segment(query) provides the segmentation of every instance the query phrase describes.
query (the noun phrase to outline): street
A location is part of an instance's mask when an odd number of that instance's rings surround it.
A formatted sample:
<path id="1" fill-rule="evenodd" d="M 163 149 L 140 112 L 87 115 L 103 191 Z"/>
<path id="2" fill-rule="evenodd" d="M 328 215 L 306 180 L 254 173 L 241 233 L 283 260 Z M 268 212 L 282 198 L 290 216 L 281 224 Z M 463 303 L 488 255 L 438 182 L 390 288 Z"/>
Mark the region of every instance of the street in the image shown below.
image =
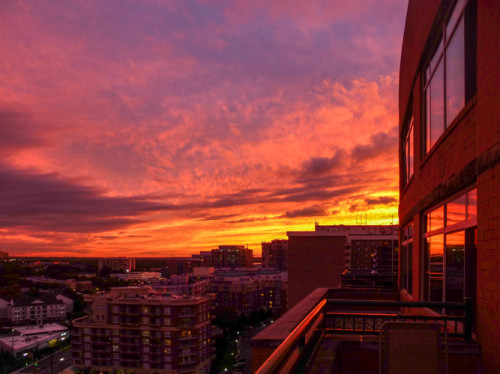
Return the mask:
<path id="1" fill-rule="evenodd" d="M 59 351 L 53 354 L 38 361 L 38 365 L 36 366 L 33 364 L 21 370 L 17 371 L 17 373 L 25 373 L 48 374 L 55 374 L 59 373 L 66 368 L 72 366 L 71 355 L 71 351 L 68 347 L 67 349 Z"/>

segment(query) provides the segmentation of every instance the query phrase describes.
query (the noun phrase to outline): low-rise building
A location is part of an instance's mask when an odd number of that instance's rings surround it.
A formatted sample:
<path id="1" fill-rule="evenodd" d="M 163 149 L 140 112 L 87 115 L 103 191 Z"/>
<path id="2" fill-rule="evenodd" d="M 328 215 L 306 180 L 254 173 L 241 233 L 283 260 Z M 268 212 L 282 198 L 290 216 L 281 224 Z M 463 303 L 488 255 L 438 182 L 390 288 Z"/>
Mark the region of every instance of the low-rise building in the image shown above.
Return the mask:
<path id="1" fill-rule="evenodd" d="M 58 299 L 54 296 L 46 295 L 37 298 L 33 298 L 28 296 L 24 296 L 20 298 L 10 300 L 7 305 L 6 312 L 6 318 L 7 322 L 13 325 L 32 324 L 40 324 L 51 321 L 61 321 L 66 319 L 66 305 L 62 300 Z"/>

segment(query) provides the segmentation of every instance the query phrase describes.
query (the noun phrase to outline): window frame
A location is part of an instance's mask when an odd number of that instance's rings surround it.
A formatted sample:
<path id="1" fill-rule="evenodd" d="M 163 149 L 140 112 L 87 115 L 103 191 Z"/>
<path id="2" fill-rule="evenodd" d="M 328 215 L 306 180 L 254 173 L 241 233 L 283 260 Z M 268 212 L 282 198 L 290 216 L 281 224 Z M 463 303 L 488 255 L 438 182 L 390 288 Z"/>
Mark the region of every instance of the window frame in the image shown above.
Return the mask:
<path id="1" fill-rule="evenodd" d="M 476 90 L 475 75 L 476 68 L 475 63 L 475 6 L 473 6 L 474 0 L 457 0 L 448 11 L 445 20 L 440 23 L 438 37 L 433 40 L 433 46 L 432 51 L 426 61 L 422 70 L 422 132 L 422 142 L 421 151 L 423 157 L 431 153 L 446 132 L 448 128 L 452 127 L 456 120 L 464 109 Z M 462 21 L 464 37 L 463 41 L 464 55 L 463 66 L 464 64 L 463 90 L 464 94 L 463 101 L 463 105 L 453 118 L 448 118 L 447 107 L 447 53 L 449 45 L 457 31 L 457 29 Z M 436 73 L 439 68 L 443 68 L 442 95 L 443 116 L 442 121 L 443 127 L 433 144 L 431 144 L 431 128 L 428 98 L 432 96 L 430 92 L 430 88 Z M 461 8 L 454 19 L 456 7 L 461 5 Z M 452 27 L 447 30 L 448 26 L 452 24 Z M 453 18 L 453 23 L 449 23 Z"/>
<path id="2" fill-rule="evenodd" d="M 447 266 L 446 255 L 446 236 L 463 230 L 467 236 L 467 231 L 472 229 L 477 228 L 477 187 L 475 186 L 468 188 L 425 211 L 422 216 L 423 220 L 422 250 L 424 259 L 424 267 L 422 268 L 423 274 L 422 273 L 423 285 L 421 295 L 423 300 L 430 301 L 430 257 L 427 237 L 428 238 L 443 234 L 443 242 L 442 249 L 443 253 L 442 276 L 443 280 L 441 301 L 446 301 L 446 290 L 447 286 L 446 281 L 447 277 L 446 270 Z M 463 221 L 448 225 L 447 220 L 447 205 L 464 195 L 466 196 L 465 202 L 465 218 Z M 428 222 L 428 218 L 431 213 L 443 207 L 443 225 L 437 229 L 429 230 Z M 470 197 L 473 192 L 475 196 L 475 215 L 471 217 L 469 215 Z M 466 282 L 467 282 L 466 275 L 464 272 L 464 292 L 467 287 Z"/>

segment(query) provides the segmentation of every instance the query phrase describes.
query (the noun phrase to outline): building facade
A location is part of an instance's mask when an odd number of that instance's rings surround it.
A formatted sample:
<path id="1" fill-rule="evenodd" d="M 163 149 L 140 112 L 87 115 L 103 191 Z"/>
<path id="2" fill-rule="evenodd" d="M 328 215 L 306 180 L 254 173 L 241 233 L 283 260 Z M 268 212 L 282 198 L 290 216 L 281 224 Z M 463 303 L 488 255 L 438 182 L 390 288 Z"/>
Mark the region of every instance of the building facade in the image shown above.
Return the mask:
<path id="1" fill-rule="evenodd" d="M 487 373 L 500 372 L 500 250 L 500 109 L 499 98 L 500 76 L 500 2 L 491 0 L 426 1 L 409 0 L 401 57 L 399 97 L 400 161 L 400 199 L 399 216 L 401 241 L 399 283 L 402 298 L 406 300 L 439 301 L 462 301 L 469 296 L 475 304 L 475 335 L 481 346 L 483 362 Z"/>
<path id="2" fill-rule="evenodd" d="M 6 310 L 6 318 L 7 322 L 13 325 L 34 324 L 38 324 L 39 325 L 47 322 L 62 321 L 66 320 L 66 304 L 61 300 L 49 295 L 36 298 L 25 296 L 16 299 L 12 299 L 7 303 Z"/>
<path id="3" fill-rule="evenodd" d="M 222 245 L 215 249 L 211 249 L 212 259 L 212 266 L 219 269 L 222 268 L 233 268 L 253 267 L 253 250 L 247 248 L 243 246 L 229 245 Z"/>
<path id="4" fill-rule="evenodd" d="M 262 242 L 262 266 L 265 268 L 272 268 L 279 271 L 288 271 L 288 240 L 275 239 L 270 242 Z"/>
<path id="5" fill-rule="evenodd" d="M 135 270 L 135 258 L 121 257 L 109 257 L 105 258 L 98 258 L 98 271 L 101 271 L 102 268 L 106 267 L 114 271 L 124 271 L 129 272 Z"/>
<path id="6" fill-rule="evenodd" d="M 196 297 L 188 297 L 166 296 L 147 287 L 125 287 L 113 289 L 109 292 L 86 296 L 85 300 L 88 304 L 89 316 L 73 321 L 72 342 L 73 365 L 83 371 L 88 367 L 103 373 L 183 373 L 209 373 L 213 351 L 211 337 L 211 320 L 210 313 L 212 302 L 212 296 Z"/>
<path id="7" fill-rule="evenodd" d="M 212 281 L 211 290 L 216 296 L 215 304 L 217 308 L 232 308 L 236 309 L 242 313 L 248 314 L 253 311 L 257 311 L 263 308 L 272 311 L 275 316 L 282 314 L 286 310 L 287 290 L 287 272 L 269 271 L 252 272 L 238 271 L 217 271 Z"/>
<path id="8" fill-rule="evenodd" d="M 341 287 L 341 276 L 345 269 L 351 269 L 352 265 L 363 270 L 366 266 L 375 271 L 396 271 L 397 267 L 398 230 L 396 226 L 390 225 L 332 225 L 327 226 L 315 225 L 315 231 L 293 232 L 288 232 L 288 275 L 289 289 L 288 305 L 289 309 L 318 287 L 337 288 Z"/>

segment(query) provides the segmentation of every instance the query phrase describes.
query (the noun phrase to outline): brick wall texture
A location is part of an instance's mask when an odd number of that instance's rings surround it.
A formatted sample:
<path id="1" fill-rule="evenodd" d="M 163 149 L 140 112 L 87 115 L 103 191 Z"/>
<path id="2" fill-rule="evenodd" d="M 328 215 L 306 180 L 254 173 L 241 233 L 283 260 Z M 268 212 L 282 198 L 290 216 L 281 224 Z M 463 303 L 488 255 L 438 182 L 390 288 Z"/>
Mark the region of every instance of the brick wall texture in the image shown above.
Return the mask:
<path id="1" fill-rule="evenodd" d="M 424 246 L 422 234 L 424 230 L 422 217 L 425 211 L 463 190 L 476 186 L 478 195 L 477 244 L 476 337 L 482 348 L 482 361 L 486 373 L 500 373 L 500 163 L 500 2 L 496 0 L 473 0 L 477 8 L 476 73 L 477 91 L 428 154 L 421 153 L 425 123 L 422 102 L 422 74 L 433 43 L 438 37 L 439 25 L 443 23 L 446 13 L 454 1 L 410 0 L 403 42 L 400 72 L 400 132 L 403 137 L 405 121 L 409 108 L 413 108 L 414 124 L 415 163 L 413 180 L 406 186 L 400 185 L 399 221 L 401 226 L 410 222 L 414 223 L 413 264 L 413 300 L 422 300 L 422 279 L 425 269 L 421 260 Z"/>

